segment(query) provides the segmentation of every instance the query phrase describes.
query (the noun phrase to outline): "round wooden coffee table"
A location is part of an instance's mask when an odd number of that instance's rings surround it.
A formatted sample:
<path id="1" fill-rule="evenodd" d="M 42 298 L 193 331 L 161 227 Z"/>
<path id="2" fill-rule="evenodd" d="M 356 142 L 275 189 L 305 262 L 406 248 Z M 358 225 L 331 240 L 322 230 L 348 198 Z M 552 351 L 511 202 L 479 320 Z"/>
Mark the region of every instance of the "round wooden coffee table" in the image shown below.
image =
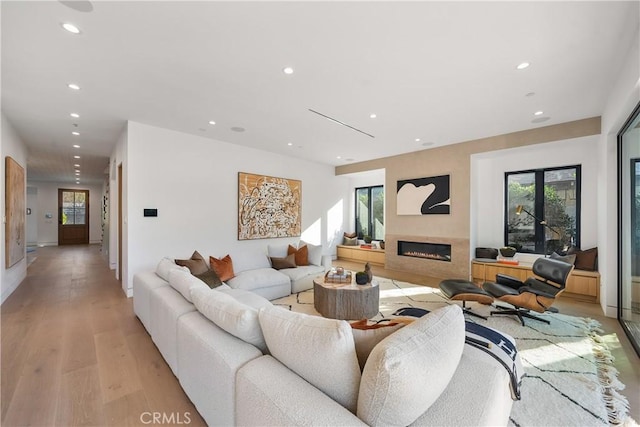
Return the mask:
<path id="1" fill-rule="evenodd" d="M 378 284 L 375 280 L 365 285 L 358 285 L 353 281 L 350 283 L 325 283 L 325 278 L 321 276 L 314 279 L 314 308 L 323 316 L 329 318 L 345 320 L 353 320 L 368 319 L 374 317 L 379 311 L 379 288 Z"/>

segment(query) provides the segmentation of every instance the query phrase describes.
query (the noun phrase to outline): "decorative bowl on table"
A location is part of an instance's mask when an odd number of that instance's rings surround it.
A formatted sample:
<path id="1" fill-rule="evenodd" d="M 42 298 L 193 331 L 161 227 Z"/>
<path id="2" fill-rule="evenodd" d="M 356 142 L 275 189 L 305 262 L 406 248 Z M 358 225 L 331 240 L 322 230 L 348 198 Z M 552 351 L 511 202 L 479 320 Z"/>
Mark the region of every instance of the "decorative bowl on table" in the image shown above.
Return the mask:
<path id="1" fill-rule="evenodd" d="M 369 276 L 366 272 L 362 271 L 361 272 L 357 272 L 355 278 L 357 284 L 359 285 L 363 285 L 367 284 L 369 280 Z"/>
<path id="2" fill-rule="evenodd" d="M 517 251 L 516 248 L 512 247 L 503 247 L 499 249 L 500 255 L 506 258 L 511 258 L 515 255 Z"/>

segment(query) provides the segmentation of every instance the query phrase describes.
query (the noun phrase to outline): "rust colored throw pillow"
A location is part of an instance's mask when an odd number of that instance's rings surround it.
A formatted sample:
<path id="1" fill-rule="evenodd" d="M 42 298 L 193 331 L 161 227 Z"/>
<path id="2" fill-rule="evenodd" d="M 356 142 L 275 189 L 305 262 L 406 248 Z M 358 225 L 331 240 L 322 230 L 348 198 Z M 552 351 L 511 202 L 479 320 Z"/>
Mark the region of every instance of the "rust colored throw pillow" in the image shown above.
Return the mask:
<path id="1" fill-rule="evenodd" d="M 576 254 L 575 263 L 575 268 L 580 270 L 593 271 L 597 271 L 597 247 L 589 249 L 583 251 L 573 247 L 569 249 L 568 254 Z"/>
<path id="2" fill-rule="evenodd" d="M 356 238 L 357 234 L 356 232 L 349 233 L 345 232 L 344 233 L 344 237 L 349 238 Z"/>
<path id="3" fill-rule="evenodd" d="M 223 282 L 235 277 L 231 256 L 227 255 L 221 259 L 210 256 L 210 262 L 211 268 L 215 271 L 219 278 Z"/>
<path id="4" fill-rule="evenodd" d="M 306 245 L 303 246 L 297 249 L 290 245 L 289 245 L 287 255 L 295 254 L 295 262 L 296 266 L 309 266 L 308 257 L 308 249 Z"/>
<path id="5" fill-rule="evenodd" d="M 198 251 L 194 251 L 190 259 L 182 260 L 176 259 L 175 262 L 178 265 L 188 267 L 192 275 L 199 275 L 204 273 L 208 271 L 209 267 L 206 261 Z"/>
<path id="6" fill-rule="evenodd" d="M 277 270 L 289 268 L 294 268 L 297 266 L 295 262 L 295 254 L 291 254 L 284 258 L 272 257 L 270 258 L 271 262 L 273 268 Z"/>

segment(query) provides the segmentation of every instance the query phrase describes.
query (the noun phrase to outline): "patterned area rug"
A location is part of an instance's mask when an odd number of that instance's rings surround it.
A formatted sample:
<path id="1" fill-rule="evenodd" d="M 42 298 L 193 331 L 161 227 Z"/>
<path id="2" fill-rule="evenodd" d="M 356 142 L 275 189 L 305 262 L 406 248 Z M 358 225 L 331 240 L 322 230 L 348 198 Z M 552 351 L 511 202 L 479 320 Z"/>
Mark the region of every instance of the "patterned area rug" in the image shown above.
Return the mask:
<path id="1" fill-rule="evenodd" d="M 625 387 L 617 378 L 617 371 L 612 365 L 612 356 L 598 333 L 599 323 L 593 320 L 554 313 L 547 313 L 539 315 L 549 320 L 551 325 L 526 318 L 524 328 L 515 316 L 494 316 L 486 320 L 467 315 L 467 319 L 502 331 L 515 338 L 525 370 L 522 386 L 522 399 L 514 403 L 510 417 L 510 426 L 600 426 L 614 424 L 637 426 L 636 422 L 627 415 L 628 402 L 618 391 Z M 380 312 L 372 320 L 393 317 L 392 313 L 403 307 L 416 307 L 433 310 L 448 304 L 461 304 L 447 300 L 438 289 L 377 277 L 380 288 Z M 273 301 L 274 304 L 283 306 L 293 311 L 319 316 L 313 305 L 313 289 Z M 471 302 L 470 307 L 479 314 L 488 315 L 491 307 Z"/>

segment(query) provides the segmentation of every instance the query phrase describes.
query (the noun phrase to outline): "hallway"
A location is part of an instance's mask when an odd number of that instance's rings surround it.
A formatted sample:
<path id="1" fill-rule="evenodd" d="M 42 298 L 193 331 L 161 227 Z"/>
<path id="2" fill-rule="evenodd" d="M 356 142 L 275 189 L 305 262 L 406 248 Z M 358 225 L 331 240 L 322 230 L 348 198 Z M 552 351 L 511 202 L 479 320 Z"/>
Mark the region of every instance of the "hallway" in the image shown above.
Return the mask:
<path id="1" fill-rule="evenodd" d="M 132 310 L 132 300 L 126 298 L 119 283 L 103 258 L 98 246 L 37 247 L 34 262 L 28 267 L 27 278 L 1 306 L 1 410 L 3 426 L 30 425 L 45 426 L 112 425 L 149 425 L 155 412 L 173 420 L 173 424 L 205 425 Z"/>

